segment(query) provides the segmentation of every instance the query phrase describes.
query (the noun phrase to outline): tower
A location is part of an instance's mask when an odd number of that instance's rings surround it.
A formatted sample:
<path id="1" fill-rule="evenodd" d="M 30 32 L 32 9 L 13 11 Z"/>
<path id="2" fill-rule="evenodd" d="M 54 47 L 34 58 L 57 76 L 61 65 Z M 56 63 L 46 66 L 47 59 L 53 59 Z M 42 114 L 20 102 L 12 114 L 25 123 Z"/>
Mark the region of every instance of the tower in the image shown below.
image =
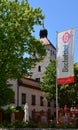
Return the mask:
<path id="1" fill-rule="evenodd" d="M 47 36 L 48 36 L 48 32 L 47 29 L 44 28 L 44 25 L 43 27 L 40 31 L 39 33 L 40 39 L 41 42 L 42 40 L 42 43 L 44 46 L 46 50 L 46 55 L 42 61 L 37 63 L 35 67 L 31 69 L 32 75 L 32 77 L 31 78 L 38 81 L 42 81 L 42 79 L 44 72 L 46 69 L 46 68 L 49 64 L 51 59 L 54 58 L 55 60 L 56 56 L 56 49 L 53 45 L 48 39 Z"/>

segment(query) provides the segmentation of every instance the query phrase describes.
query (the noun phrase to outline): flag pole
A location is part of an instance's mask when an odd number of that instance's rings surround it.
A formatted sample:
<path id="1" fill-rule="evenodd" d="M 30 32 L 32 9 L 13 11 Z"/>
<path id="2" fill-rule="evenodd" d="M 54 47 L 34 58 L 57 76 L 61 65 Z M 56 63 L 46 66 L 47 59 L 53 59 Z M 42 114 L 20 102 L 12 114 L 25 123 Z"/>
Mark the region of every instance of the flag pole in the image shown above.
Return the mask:
<path id="1" fill-rule="evenodd" d="M 56 81 L 56 121 L 58 127 L 58 86 Z"/>
<path id="2" fill-rule="evenodd" d="M 75 32 L 75 28 L 72 28 L 65 31 L 63 31 L 60 33 L 56 32 L 57 36 L 56 35 L 56 122 L 58 127 L 58 117 L 59 119 L 58 114 L 58 84 L 66 84 L 73 83 L 74 81 L 74 77 L 73 64 L 74 48 L 74 44 Z M 62 67 L 63 66 L 61 69 L 60 65 L 60 63 Z M 57 81 L 57 79 L 58 79 L 60 80 Z M 59 68 L 59 73 L 58 71 Z"/>
<path id="3" fill-rule="evenodd" d="M 56 123 L 58 128 L 58 90 L 57 77 L 57 50 L 58 52 L 57 43 L 57 35 L 56 38 Z M 58 33 L 59 32 L 56 32 L 56 36 Z"/>

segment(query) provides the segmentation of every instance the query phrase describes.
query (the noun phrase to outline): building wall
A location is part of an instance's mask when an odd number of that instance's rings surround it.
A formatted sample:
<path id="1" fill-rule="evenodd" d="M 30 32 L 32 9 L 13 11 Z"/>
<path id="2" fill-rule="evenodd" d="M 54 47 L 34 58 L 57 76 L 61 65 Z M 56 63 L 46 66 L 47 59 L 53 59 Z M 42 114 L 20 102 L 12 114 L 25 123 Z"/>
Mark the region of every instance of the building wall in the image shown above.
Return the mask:
<path id="1" fill-rule="evenodd" d="M 54 58 L 55 60 L 56 56 L 55 58 L 56 52 L 56 51 L 50 44 L 45 46 L 46 51 L 46 55 L 42 61 L 37 63 L 35 67 L 31 69 L 32 75 L 31 79 L 32 78 L 33 79 L 40 78 L 40 81 L 42 81 L 42 78 L 46 69 L 46 68 L 49 64 L 51 59 Z M 38 72 L 38 67 L 41 66 L 41 70 L 42 71 Z"/>
<path id="2" fill-rule="evenodd" d="M 25 94 L 26 94 L 26 102 L 28 103 L 29 107 L 29 113 L 31 118 L 32 116 L 32 110 L 36 109 L 34 110 L 39 111 L 41 111 L 42 110 L 46 112 L 49 108 L 51 110 L 51 114 L 54 115 L 55 108 L 54 107 L 54 102 L 52 102 L 50 103 L 50 107 L 48 107 L 48 105 L 47 101 L 44 101 L 44 105 L 42 106 L 40 106 L 40 99 L 41 95 L 42 97 L 46 97 L 44 95 L 44 92 L 42 92 L 39 86 L 41 84 L 38 82 L 30 79 L 24 78 L 20 79 L 22 80 L 22 84 L 18 84 L 17 80 L 13 81 L 14 80 L 10 81 L 9 81 L 12 85 L 13 83 L 12 88 L 15 94 L 15 102 L 11 104 L 10 105 L 10 106 L 14 106 L 14 107 L 18 106 L 22 106 L 24 109 L 24 105 L 26 104 L 22 104 L 22 93 Z M 35 95 L 36 99 L 36 104 L 34 105 L 32 105 L 32 95 Z M 18 92 L 19 95 L 17 95 Z"/>
<path id="3" fill-rule="evenodd" d="M 23 106 L 21 102 L 21 97 L 22 93 L 25 93 L 26 95 L 26 102 L 28 103 L 29 107 L 30 118 L 32 115 L 32 110 L 36 109 L 34 110 L 39 111 L 43 110 L 46 111 L 49 109 L 53 112 L 51 113 L 54 114 L 54 105 L 51 101 L 51 107 L 49 107 L 48 108 L 47 103 L 48 102 L 44 101 L 44 106 L 40 106 L 40 96 L 44 97 L 44 93 L 40 90 L 33 89 L 25 87 L 20 86 L 19 91 L 19 105 L 21 106 L 22 105 Z M 31 104 L 32 99 L 31 96 L 34 95 L 35 95 L 36 99 L 36 104 L 34 105 Z"/>

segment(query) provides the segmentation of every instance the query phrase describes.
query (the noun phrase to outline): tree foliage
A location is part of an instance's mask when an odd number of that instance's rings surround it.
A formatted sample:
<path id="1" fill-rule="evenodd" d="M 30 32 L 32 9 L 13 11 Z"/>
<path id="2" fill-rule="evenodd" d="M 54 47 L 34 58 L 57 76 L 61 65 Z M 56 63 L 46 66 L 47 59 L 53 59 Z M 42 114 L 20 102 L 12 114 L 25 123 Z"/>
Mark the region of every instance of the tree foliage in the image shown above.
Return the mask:
<path id="1" fill-rule="evenodd" d="M 5 80 L 4 85 L 5 86 L 1 86 L 0 84 L 0 107 L 6 105 L 11 104 L 9 103 L 13 103 L 14 99 L 14 93 L 12 89 L 11 88 L 11 84 L 8 84 L 7 82 L 7 85 Z"/>
<path id="2" fill-rule="evenodd" d="M 65 103 L 68 107 L 72 107 L 71 106 L 75 100 L 76 104 L 78 104 L 78 63 L 75 63 L 74 66 L 74 70 L 75 82 L 70 84 L 64 85 L 58 85 L 58 101 L 60 105 L 60 106 L 64 107 Z M 41 84 L 41 88 L 44 92 L 45 90 L 46 98 L 49 100 L 56 99 L 56 62 L 55 60 L 51 60 L 50 64 L 48 65 L 44 74 L 43 78 L 43 82 Z"/>
<path id="3" fill-rule="evenodd" d="M 41 59 L 42 57 L 45 53 L 45 51 L 40 42 L 41 41 L 36 40 L 34 36 L 33 37 L 32 32 L 34 32 L 34 25 L 38 25 L 41 24 L 41 20 L 45 17 L 42 16 L 41 10 L 40 8 L 36 9 L 31 8 L 28 2 L 23 0 L 22 1 L 21 3 L 15 0 L 9 1 L 11 0 L 1 0 L 0 5 L 0 68 L 1 72 L 6 74 L 6 77 L 11 78 L 13 77 L 16 78 L 23 73 L 27 73 L 28 71 L 34 63 L 35 62 Z M 25 53 L 31 54 L 35 51 L 36 51 L 39 53 L 39 57 L 37 57 L 34 59 L 29 58 L 25 57 L 24 56 Z M 2 68 L 3 68 L 3 72 L 2 72 Z"/>
<path id="4" fill-rule="evenodd" d="M 41 89 L 46 92 L 46 97 L 48 100 L 55 99 L 55 95 L 56 89 L 55 90 L 56 84 L 56 68 L 55 70 L 56 64 L 55 60 L 51 60 L 49 65 L 46 67 L 46 72 L 45 70 L 44 75 L 42 79 L 43 81 L 40 86 L 41 86 Z"/>
<path id="5" fill-rule="evenodd" d="M 37 62 L 41 60 L 46 53 L 45 54 L 45 50 L 41 42 L 36 39 L 33 34 L 34 30 L 34 25 L 41 25 L 41 23 L 44 18 L 44 17 L 42 14 L 42 10 L 39 8 L 33 9 L 26 0 L 21 0 L 21 2 L 18 1 L 20 0 L 1 0 L 0 3 L 0 87 L 4 87 L 5 85 L 5 81 L 7 84 L 7 80 L 10 79 L 15 79 L 20 78 L 23 74 L 28 73 L 32 66 Z M 28 56 L 24 54 L 27 54 L 32 55 L 34 52 L 35 51 L 38 53 L 39 57 L 32 58 L 30 57 L 26 57 Z M 0 88 L 0 92 L 1 94 L 1 90 Z"/>

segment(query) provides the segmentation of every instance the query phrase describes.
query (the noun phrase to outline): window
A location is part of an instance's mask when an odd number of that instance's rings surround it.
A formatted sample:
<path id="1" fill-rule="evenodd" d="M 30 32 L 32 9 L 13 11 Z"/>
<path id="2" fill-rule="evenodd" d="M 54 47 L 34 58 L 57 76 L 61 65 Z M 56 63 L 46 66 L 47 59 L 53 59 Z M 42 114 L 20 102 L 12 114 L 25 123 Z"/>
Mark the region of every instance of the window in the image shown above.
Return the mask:
<path id="1" fill-rule="evenodd" d="M 24 93 L 22 93 L 22 104 L 25 104 L 26 102 L 26 94 Z"/>
<path id="2" fill-rule="evenodd" d="M 36 96 L 34 95 L 32 95 L 32 99 L 31 102 L 32 100 L 32 105 L 35 105 L 36 103 Z"/>
<path id="3" fill-rule="evenodd" d="M 41 66 L 38 66 L 38 72 L 41 72 Z"/>
<path id="4" fill-rule="evenodd" d="M 51 57 L 52 55 L 52 49 L 51 51 Z"/>
<path id="5" fill-rule="evenodd" d="M 55 54 L 53 50 L 53 56 Z"/>
<path id="6" fill-rule="evenodd" d="M 51 105 L 49 100 L 48 103 L 48 107 L 52 106 Z"/>
<path id="7" fill-rule="evenodd" d="M 41 95 L 40 100 L 40 106 L 41 106 L 45 105 L 43 103 L 43 97 Z"/>
<path id="8" fill-rule="evenodd" d="M 40 81 L 40 78 L 36 78 L 36 81 Z"/>

